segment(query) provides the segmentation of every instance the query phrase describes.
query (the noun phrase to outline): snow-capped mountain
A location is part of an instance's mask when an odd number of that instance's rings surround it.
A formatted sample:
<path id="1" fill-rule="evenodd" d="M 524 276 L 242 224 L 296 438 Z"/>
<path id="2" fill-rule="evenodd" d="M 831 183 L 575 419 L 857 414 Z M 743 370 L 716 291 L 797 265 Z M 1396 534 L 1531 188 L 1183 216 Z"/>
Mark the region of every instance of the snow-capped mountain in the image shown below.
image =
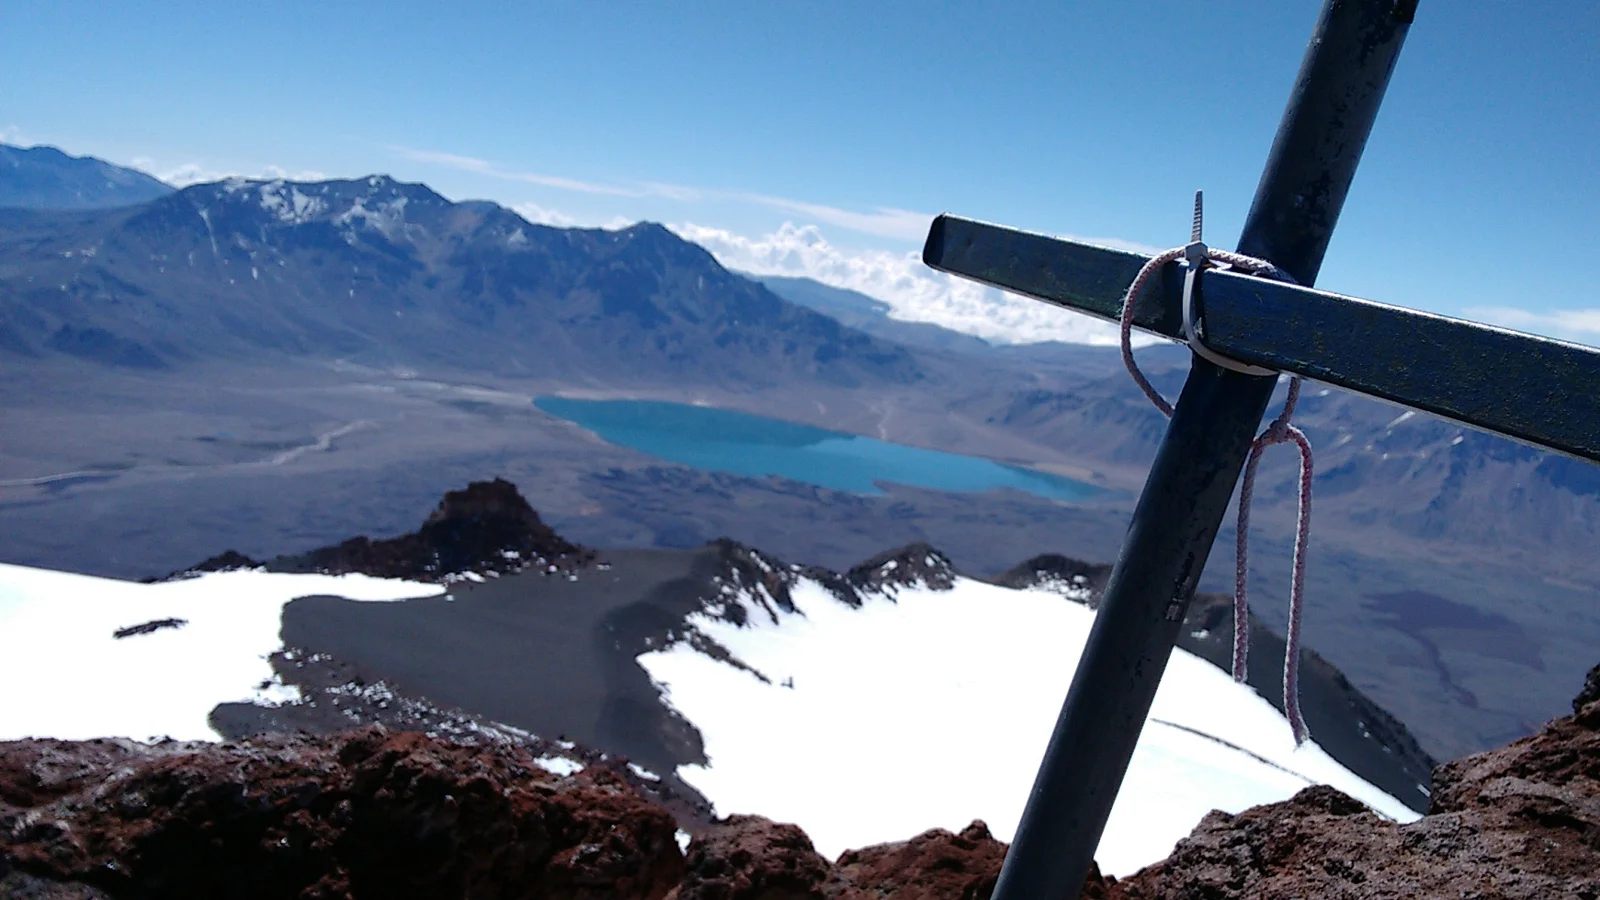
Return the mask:
<path id="1" fill-rule="evenodd" d="M 670 376 L 691 382 L 734 378 L 751 385 L 800 376 L 837 384 L 910 380 L 916 369 L 906 351 L 857 333 L 723 269 L 706 251 L 649 222 L 616 231 L 551 228 L 533 224 L 493 202 L 451 202 L 425 186 L 376 177 L 311 183 L 236 179 L 192 186 L 134 208 L 89 213 L 30 210 L 0 210 L 0 350 L 31 356 L 62 354 L 121 368 L 168 370 L 207 360 L 345 359 L 377 365 L 447 364 L 520 375 Z"/>
<path id="2" fill-rule="evenodd" d="M 687 632 L 666 646 L 638 657 L 673 708 L 700 729 L 708 762 L 679 768 L 679 775 L 713 802 L 719 813 L 759 814 L 801 825 L 826 857 L 933 826 L 956 830 L 973 818 L 986 821 L 998 839 L 1009 842 L 1095 613 L 1068 597 L 1089 595 L 1084 581 L 1020 591 L 954 575 L 941 558 L 924 549 L 877 562 L 875 584 L 857 592 L 794 571 L 781 592 L 768 589 L 781 574 L 755 553 L 763 578 L 725 580 L 705 611 L 686 617 Z M 1164 857 L 1213 808 L 1231 812 L 1287 798 L 1310 784 L 1331 784 L 1397 821 L 1411 821 L 1419 814 L 1350 771 L 1312 742 L 1296 748 L 1283 716 L 1260 696 L 1205 660 L 1179 649 L 1172 658 L 1096 857 L 1103 871 L 1123 876 Z"/>

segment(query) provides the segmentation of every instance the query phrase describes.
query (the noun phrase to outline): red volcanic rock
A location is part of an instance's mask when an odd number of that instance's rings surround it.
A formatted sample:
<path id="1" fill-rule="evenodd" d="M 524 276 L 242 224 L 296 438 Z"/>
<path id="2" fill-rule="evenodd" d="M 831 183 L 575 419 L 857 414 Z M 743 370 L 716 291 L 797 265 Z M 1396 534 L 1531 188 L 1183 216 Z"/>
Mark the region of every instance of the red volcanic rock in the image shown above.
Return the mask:
<path id="1" fill-rule="evenodd" d="M 1555 720 L 1537 734 L 1492 751 L 1448 763 L 1435 770 L 1431 812 L 1413 824 L 1398 825 L 1378 817 L 1356 801 L 1325 785 L 1306 789 L 1289 801 L 1254 808 L 1234 816 L 1214 811 L 1164 860 L 1115 885 L 1110 896 L 1124 900 L 1289 897 L 1366 898 L 1457 897 L 1508 898 L 1600 897 L 1600 703 L 1589 703 L 1577 716 Z"/>
<path id="2" fill-rule="evenodd" d="M 986 900 L 993 891 L 1006 848 L 978 821 L 957 834 L 935 829 L 910 840 L 846 852 L 831 866 L 798 827 L 740 815 L 716 823 L 694 840 L 686 861 L 676 848 L 673 819 L 611 772 L 593 769 L 562 779 L 539 769 L 525 751 L 503 746 L 471 747 L 373 728 L 340 736 L 262 738 L 239 744 L 25 741 L 0 744 L 0 897 L 127 900 L 135 898 L 485 898 L 737 900 Z M 1338 898 L 1491 897 L 1513 900 L 1554 897 L 1600 898 L 1600 701 L 1530 737 L 1436 769 L 1431 813 L 1413 824 L 1397 825 L 1329 786 L 1310 787 L 1289 800 L 1231 815 L 1213 811 L 1165 860 L 1121 881 L 1092 874 L 1081 896 L 1090 900 L 1154 900 L 1298 897 Z"/>
<path id="3" fill-rule="evenodd" d="M 975 821 L 957 835 L 942 829 L 930 830 L 909 840 L 844 852 L 837 861 L 825 888 L 825 896 L 832 900 L 872 900 L 889 895 L 904 900 L 984 900 L 992 893 L 1007 847 L 992 837 L 983 821 Z"/>
<path id="4" fill-rule="evenodd" d="M 601 771 L 561 779 L 537 767 L 526 753 L 511 748 L 454 746 L 416 733 L 391 734 L 375 728 L 329 738 L 262 738 L 239 744 L 29 741 L 0 743 L 0 895 L 73 896 L 192 898 L 585 898 L 662 898 L 683 876 L 672 816 L 635 795 L 617 776 Z"/>
<path id="5" fill-rule="evenodd" d="M 807 835 L 796 825 L 774 823 L 759 816 L 733 816 L 721 821 L 692 841 L 687 852 L 685 880 L 667 900 L 823 900 L 822 884 L 828 876 L 828 862 L 816 852 Z"/>
<path id="6" fill-rule="evenodd" d="M 683 884 L 668 900 L 946 900 L 986 900 L 991 896 L 1007 847 L 992 837 L 983 821 L 975 821 L 958 835 L 938 828 L 906 841 L 844 852 L 832 867 L 815 851 L 806 835 L 797 826 L 775 823 L 758 816 L 733 816 L 719 823 L 690 845 Z M 1101 900 L 1114 880 L 1101 878 L 1096 868 L 1081 896 L 1087 900 Z"/>
<path id="7" fill-rule="evenodd" d="M 977 819 L 957 835 L 942 829 L 933 829 L 909 840 L 849 851 L 840 856 L 823 888 L 827 900 L 877 900 L 888 896 L 901 900 L 987 900 L 993 892 L 1008 846 L 992 837 L 985 822 Z M 1115 880 L 1102 878 L 1097 866 L 1093 867 L 1080 897 L 1084 900 L 1101 900 Z"/>

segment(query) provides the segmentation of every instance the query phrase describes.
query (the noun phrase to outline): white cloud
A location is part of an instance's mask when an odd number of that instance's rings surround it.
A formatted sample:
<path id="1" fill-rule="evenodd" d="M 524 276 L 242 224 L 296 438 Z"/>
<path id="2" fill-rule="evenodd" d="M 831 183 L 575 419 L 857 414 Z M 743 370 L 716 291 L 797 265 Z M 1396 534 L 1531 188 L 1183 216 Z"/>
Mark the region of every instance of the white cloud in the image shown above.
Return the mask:
<path id="1" fill-rule="evenodd" d="M 150 173 L 162 181 L 180 188 L 195 184 L 216 182 L 235 177 L 254 179 L 284 180 L 302 182 L 326 181 L 329 177 L 326 173 L 314 170 L 304 170 L 290 171 L 276 165 L 269 165 L 256 172 L 248 173 L 236 170 L 216 169 L 194 162 L 190 162 L 159 170 L 152 160 L 146 157 L 138 157 L 130 161 L 129 165 Z"/>
<path id="2" fill-rule="evenodd" d="M 1539 312 L 1511 307 L 1472 307 L 1464 310 L 1464 315 L 1477 320 L 1516 330 L 1550 336 L 1593 346 L 1600 346 L 1600 308 L 1557 310 Z"/>
<path id="3" fill-rule="evenodd" d="M 831 286 L 854 290 L 889 304 L 893 318 L 909 321 L 928 322 L 1000 343 L 1028 343 L 1052 340 L 1093 345 L 1115 345 L 1118 341 L 1117 328 L 1109 323 L 935 271 L 922 263 L 917 252 L 898 253 L 884 250 L 851 250 L 831 245 L 816 226 L 785 223 L 777 232 L 753 239 L 724 230 L 686 223 L 671 226 L 680 236 L 706 247 L 725 267 L 754 274 L 808 277 Z M 1156 339 L 1136 335 L 1136 344 L 1153 343 Z"/>
<path id="4" fill-rule="evenodd" d="M 600 228 L 611 230 L 626 228 L 634 224 L 636 220 L 617 215 L 601 221 L 589 220 L 574 216 L 530 202 L 524 202 L 510 206 L 514 212 L 533 223 L 565 228 L 575 227 Z"/>
<path id="5" fill-rule="evenodd" d="M 318 170 L 305 169 L 299 170 L 288 170 L 276 165 L 268 165 L 258 174 L 245 176 L 249 178 L 261 178 L 303 182 L 312 182 L 329 180 L 331 176 Z"/>
<path id="6" fill-rule="evenodd" d="M 543 207 L 531 202 L 525 202 L 511 206 L 512 210 L 530 222 L 557 227 L 572 227 L 577 223 L 573 218 L 559 211 Z"/>

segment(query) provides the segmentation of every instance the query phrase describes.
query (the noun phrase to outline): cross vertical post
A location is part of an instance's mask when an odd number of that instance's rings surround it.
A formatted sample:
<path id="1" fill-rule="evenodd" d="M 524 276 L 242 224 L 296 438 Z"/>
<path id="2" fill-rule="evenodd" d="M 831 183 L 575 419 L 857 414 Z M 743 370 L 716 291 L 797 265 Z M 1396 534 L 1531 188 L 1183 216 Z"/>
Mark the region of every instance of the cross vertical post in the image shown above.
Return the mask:
<path id="1" fill-rule="evenodd" d="M 1195 357 L 1142 493 L 993 894 L 994 900 L 1053 900 L 1078 896 L 1207 558 L 1277 379 L 1238 373 Z M 1417 0 L 1325 0 L 1237 246 L 1239 252 L 1273 262 L 1307 287 L 1314 282 L 1413 15 Z"/>

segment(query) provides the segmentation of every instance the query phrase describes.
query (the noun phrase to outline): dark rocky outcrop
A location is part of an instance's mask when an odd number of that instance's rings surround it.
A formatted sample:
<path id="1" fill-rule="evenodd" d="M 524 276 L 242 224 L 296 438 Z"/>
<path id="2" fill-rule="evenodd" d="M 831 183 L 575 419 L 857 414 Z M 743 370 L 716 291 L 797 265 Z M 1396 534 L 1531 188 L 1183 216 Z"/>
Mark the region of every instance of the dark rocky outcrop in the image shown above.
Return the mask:
<path id="1" fill-rule="evenodd" d="M 1095 607 L 1106 584 L 1112 567 L 1104 564 L 1092 564 L 1058 554 L 1043 554 L 1025 561 L 1003 573 L 994 580 L 997 584 L 1016 589 L 1042 588 L 1056 591 Z"/>
<path id="2" fill-rule="evenodd" d="M 230 549 L 188 568 L 157 578 L 140 579 L 145 583 L 180 580 L 197 577 L 206 573 L 258 568 L 264 564 L 241 553 Z"/>
<path id="3" fill-rule="evenodd" d="M 596 559 L 595 551 L 565 540 L 544 522 L 512 483 L 498 478 L 491 481 L 472 482 L 463 490 L 449 492 L 416 532 L 387 540 L 361 536 L 302 554 L 281 556 L 262 564 L 231 550 L 158 580 L 167 581 L 192 577 L 207 572 L 262 567 L 273 572 L 342 574 L 357 573 L 380 577 L 441 583 L 468 572 L 481 574 L 517 571 L 531 565 L 563 571 L 588 565 Z"/>
<path id="4" fill-rule="evenodd" d="M 595 552 L 565 540 L 544 523 L 512 483 L 499 479 L 470 483 L 465 490 L 449 492 L 417 532 L 384 541 L 358 537 L 295 557 L 281 557 L 267 565 L 272 571 L 315 571 L 336 574 L 358 572 L 378 577 L 437 581 L 453 574 L 516 571 L 529 564 L 567 568 L 585 565 L 594 560 Z"/>
<path id="5" fill-rule="evenodd" d="M 822 567 L 790 564 L 724 536 L 708 544 L 721 555 L 722 571 L 718 583 L 726 595 L 737 594 L 742 602 L 754 602 L 776 623 L 778 611 L 793 612 L 792 588 L 803 578 L 815 581 L 848 606 L 859 607 L 864 601 L 864 594 L 894 595 L 900 588 L 924 586 L 936 590 L 951 590 L 957 573 L 946 554 L 922 541 L 878 554 L 852 567 L 842 574 Z M 742 625 L 748 610 L 739 604 L 729 604 L 712 598 L 717 612 L 732 621 Z"/>
<path id="6" fill-rule="evenodd" d="M 902 587 L 924 586 L 934 590 L 950 590 L 953 586 L 956 573 L 947 555 L 925 542 L 917 542 L 876 555 L 851 568 L 846 574 L 846 580 L 859 590 L 892 593 Z"/>
<path id="7" fill-rule="evenodd" d="M 1583 687 L 1573 701 L 1573 710 L 1575 714 L 1588 704 L 1600 701 L 1600 663 L 1589 670 Z"/>
<path id="8" fill-rule="evenodd" d="M 116 629 L 113 633 L 113 639 L 123 639 L 135 636 L 150 634 L 162 629 L 175 629 L 183 627 L 189 623 L 186 619 L 169 617 L 145 622 L 139 624 Z"/>

